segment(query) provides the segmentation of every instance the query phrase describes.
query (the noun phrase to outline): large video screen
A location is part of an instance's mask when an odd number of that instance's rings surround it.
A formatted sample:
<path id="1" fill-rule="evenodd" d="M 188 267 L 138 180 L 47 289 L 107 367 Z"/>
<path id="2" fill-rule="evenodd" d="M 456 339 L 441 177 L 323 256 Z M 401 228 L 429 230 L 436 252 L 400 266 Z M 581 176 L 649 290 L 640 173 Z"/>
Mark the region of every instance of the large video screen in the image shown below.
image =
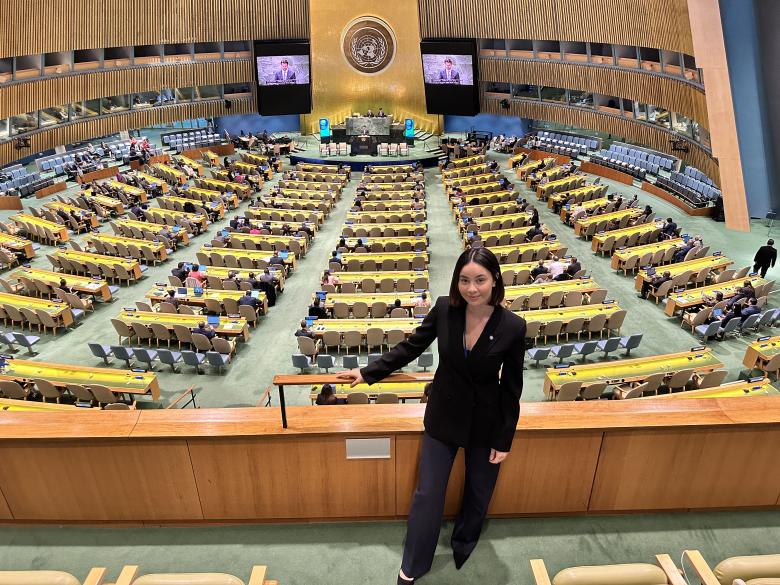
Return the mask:
<path id="1" fill-rule="evenodd" d="M 258 112 L 262 115 L 301 114 L 310 113 L 312 109 L 310 59 L 310 46 L 308 41 L 254 41 L 255 71 L 257 86 Z"/>
<path id="2" fill-rule="evenodd" d="M 479 91 L 475 40 L 426 40 L 421 42 L 421 51 L 427 111 L 432 114 L 459 115 L 476 115 L 479 111 Z"/>

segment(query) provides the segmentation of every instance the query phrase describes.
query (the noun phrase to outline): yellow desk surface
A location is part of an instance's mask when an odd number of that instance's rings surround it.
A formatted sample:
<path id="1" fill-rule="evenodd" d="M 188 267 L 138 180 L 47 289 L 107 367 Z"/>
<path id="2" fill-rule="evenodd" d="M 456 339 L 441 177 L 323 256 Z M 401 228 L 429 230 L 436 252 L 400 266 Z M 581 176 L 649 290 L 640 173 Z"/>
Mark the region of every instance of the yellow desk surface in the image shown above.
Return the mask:
<path id="1" fill-rule="evenodd" d="M 364 384 L 359 384 L 352 388 L 347 384 L 338 384 L 334 385 L 334 393 L 340 398 L 346 398 L 347 395 L 354 392 L 362 392 L 367 394 L 371 398 L 375 398 L 378 394 L 387 393 L 395 394 L 403 401 L 409 399 L 420 399 L 423 395 L 426 382 L 416 382 L 385 383 L 379 382 L 372 385 Z M 314 404 L 321 387 L 312 387 L 310 394 L 312 404 Z M 0 403 L 0 410 L 2 410 L 2 403 Z"/>
<path id="2" fill-rule="evenodd" d="M 124 236 L 119 236 L 107 233 L 96 233 L 87 235 L 87 240 L 91 242 L 96 240 L 102 242 L 114 244 L 120 243 L 126 245 L 132 245 L 140 247 L 147 247 L 151 249 L 157 258 L 163 261 L 167 259 L 167 251 L 164 244 L 158 241 L 152 241 L 126 237 Z"/>
<path id="3" fill-rule="evenodd" d="M 68 241 L 69 237 L 69 233 L 67 227 L 62 224 L 54 222 L 25 213 L 20 213 L 10 217 L 11 220 L 18 224 L 32 224 L 49 229 L 55 235 L 63 242 Z"/>
<path id="4" fill-rule="evenodd" d="M 43 205 L 45 207 L 56 212 L 56 210 L 62 210 L 75 215 L 80 218 L 88 221 L 92 228 L 98 228 L 99 222 L 94 212 L 86 210 L 80 207 L 58 201 L 49 201 Z"/>
<path id="5" fill-rule="evenodd" d="M 251 191 L 251 187 L 248 185 L 211 178 L 200 178 L 199 180 L 202 184 L 213 187 L 221 191 L 227 191 L 240 192 L 247 194 Z M 222 186 L 222 190 L 218 188 Z"/>
<path id="6" fill-rule="evenodd" d="M 576 208 L 582 207 L 581 208 L 587 211 L 609 203 L 609 199 L 606 197 L 598 197 L 600 198 L 593 199 L 569 206 L 571 209 L 561 208 L 560 215 L 561 220 L 567 223 L 569 218 Z"/>
<path id="7" fill-rule="evenodd" d="M 748 345 L 743 360 L 743 364 L 748 368 L 753 369 L 761 362 L 767 361 L 779 353 L 780 353 L 780 336 L 774 336 L 761 338 Z"/>
<path id="8" fill-rule="evenodd" d="M 258 279 L 264 271 L 258 269 L 256 270 L 241 269 L 203 265 L 199 267 L 201 272 L 208 276 L 212 276 L 224 280 L 233 272 L 238 278 L 245 280 L 249 278 L 250 271 Z M 285 276 L 281 270 L 269 265 L 268 269 L 270 273 L 279 283 L 277 288 L 284 290 Z"/>
<path id="9" fill-rule="evenodd" d="M 399 318 L 394 318 L 386 317 L 375 319 L 330 319 L 316 320 L 313 324 L 310 329 L 316 336 L 321 336 L 326 331 L 337 331 L 341 332 L 352 331 L 358 331 L 365 336 L 368 329 L 377 328 L 384 330 L 386 332 L 390 330 L 400 330 L 409 335 L 417 328 L 423 319 Z"/>
<path id="10" fill-rule="evenodd" d="M 402 182 L 384 183 L 379 182 L 365 183 L 364 188 L 368 191 L 410 191 L 414 189 L 416 183 L 412 181 L 406 181 Z"/>
<path id="11" fill-rule="evenodd" d="M 613 253 L 611 267 L 617 270 L 632 256 L 636 255 L 641 256 L 649 252 L 654 253 L 660 250 L 666 251 L 670 248 L 676 248 L 684 245 L 684 241 L 681 237 L 669 240 L 663 240 L 658 242 L 646 244 L 639 246 L 617 250 Z"/>
<path id="12" fill-rule="evenodd" d="M 164 173 L 168 173 L 175 177 L 177 181 L 181 184 L 185 183 L 187 180 L 186 174 L 179 170 L 173 167 L 163 163 L 158 163 L 152 166 L 157 169 Z"/>
<path id="13" fill-rule="evenodd" d="M 281 179 L 278 183 L 278 186 L 284 190 L 289 189 L 297 190 L 327 192 L 331 190 L 336 197 L 341 193 L 343 188 L 341 184 L 337 183 L 330 183 L 324 184 L 321 182 L 290 180 Z"/>
<path id="14" fill-rule="evenodd" d="M 16 251 L 24 251 L 26 258 L 32 258 L 35 256 L 35 252 L 32 241 L 21 237 L 15 236 L 0 232 L 0 246 Z"/>
<path id="15" fill-rule="evenodd" d="M 333 207 L 333 201 L 329 199 L 309 199 L 297 198 L 273 197 L 262 195 L 261 200 L 264 205 L 271 206 L 275 203 L 282 206 L 278 209 L 303 210 L 309 209 L 314 210 L 320 210 L 323 205 L 329 214 Z"/>
<path id="16" fill-rule="evenodd" d="M 654 396 L 642 397 L 643 400 L 658 399 L 672 400 L 677 399 L 710 398 L 723 398 L 757 396 L 776 396 L 780 395 L 780 391 L 772 386 L 769 379 L 765 378 L 763 380 L 754 382 L 744 381 L 738 381 L 715 387 L 689 391 L 671 393 Z"/>
<path id="17" fill-rule="evenodd" d="M 336 198 L 337 194 L 336 192 L 331 193 L 326 191 L 315 189 L 283 188 L 278 191 L 275 191 L 277 200 L 282 200 L 282 198 L 297 199 L 309 200 L 319 202 L 329 201 L 331 202 Z"/>
<path id="18" fill-rule="evenodd" d="M 426 235 L 421 236 L 396 236 L 388 237 L 382 236 L 372 237 L 368 236 L 359 238 L 357 237 L 345 237 L 345 242 L 348 247 L 355 247 L 361 245 L 369 249 L 372 243 L 379 243 L 384 246 L 388 243 L 396 243 L 400 245 L 403 242 L 409 242 L 413 247 L 418 244 L 425 244 L 427 248 L 428 239 Z M 361 240 L 361 244 L 358 244 L 358 240 Z"/>
<path id="19" fill-rule="evenodd" d="M 571 190 L 583 186 L 586 181 L 586 177 L 580 175 L 576 176 L 571 176 L 554 180 L 551 181 L 544 185 L 537 185 L 537 197 L 542 199 L 545 198 L 560 188 L 566 188 L 567 184 L 571 186 L 566 190 Z"/>
<path id="20" fill-rule="evenodd" d="M 126 194 L 136 198 L 141 202 L 148 202 L 148 194 L 144 189 L 114 180 L 109 182 L 109 186 L 122 190 Z M 161 180 L 156 178 L 158 184 Z"/>
<path id="21" fill-rule="evenodd" d="M 175 236 L 177 240 L 185 245 L 189 245 L 189 233 L 185 230 L 182 229 L 177 232 L 173 231 L 172 226 L 168 226 L 163 224 L 159 224 L 137 220 L 118 220 L 115 222 L 119 225 L 123 225 L 129 227 L 133 227 L 139 230 L 147 230 L 155 234 L 158 234 L 164 230 L 166 230 Z"/>
<path id="22" fill-rule="evenodd" d="M 538 322 L 543 325 L 551 321 L 561 321 L 566 324 L 573 319 L 582 317 L 588 320 L 598 314 L 604 313 L 608 318 L 615 313 L 622 310 L 616 302 L 599 304 L 536 310 L 514 311 L 517 315 L 522 317 L 529 323 L 534 322 Z"/>
<path id="23" fill-rule="evenodd" d="M 642 214 L 642 210 L 635 208 L 630 208 L 619 211 L 615 211 L 603 214 L 590 216 L 576 221 L 574 227 L 576 235 L 582 235 L 589 226 L 593 224 L 597 224 L 603 221 L 619 220 L 625 217 L 634 217 Z M 611 230 L 610 234 L 618 230 Z"/>
<path id="24" fill-rule="evenodd" d="M 490 230 L 480 230 L 478 233 L 483 242 L 488 238 L 492 236 L 500 239 L 503 236 L 508 236 L 511 238 L 521 235 L 525 235 L 531 227 L 527 226 L 513 228 Z M 467 231 L 462 234 L 464 247 L 467 247 L 469 242 L 469 236 Z M 549 235 L 551 230 L 545 225 L 540 225 L 544 235 Z"/>
<path id="25" fill-rule="evenodd" d="M 202 163 L 191 159 L 183 155 L 174 155 L 173 158 L 181 164 L 190 166 L 193 170 L 197 172 L 199 176 L 204 176 L 204 169 Z"/>
<path id="26" fill-rule="evenodd" d="M 585 384 L 596 382 L 618 383 L 642 381 L 652 374 L 661 373 L 671 373 L 686 369 L 693 369 L 698 372 L 707 372 L 722 368 L 723 364 L 712 352 L 709 348 L 705 347 L 696 351 L 688 351 L 637 358 L 611 361 L 606 363 L 595 363 L 571 366 L 564 368 L 547 368 L 544 387 L 545 394 L 549 395 L 551 390 L 557 390 L 563 383 L 575 381 Z"/>
<path id="27" fill-rule="evenodd" d="M 425 193 L 421 193 L 411 190 L 378 191 L 369 190 L 362 194 L 362 196 L 366 202 L 390 201 L 396 201 L 411 200 L 417 197 L 424 201 Z"/>
<path id="28" fill-rule="evenodd" d="M 178 219 L 186 219 L 195 224 L 199 224 L 202 230 L 208 230 L 208 219 L 205 214 L 199 213 L 191 213 L 161 208 L 157 207 L 158 208 L 149 208 L 146 212 L 152 215 L 156 215 L 165 217 L 169 217 L 175 220 Z"/>
<path id="29" fill-rule="evenodd" d="M 587 294 L 603 288 L 590 278 L 585 279 L 581 279 L 562 281 L 554 281 L 536 284 L 514 285 L 505 287 L 505 297 L 507 304 L 519 296 L 529 296 L 534 293 L 541 291 L 546 297 L 556 291 L 567 292 L 578 291 Z"/>
<path id="30" fill-rule="evenodd" d="M 529 220 L 531 216 L 531 212 L 520 212 L 518 213 L 496 214 L 489 216 L 475 217 L 477 218 L 472 217 L 471 221 L 481 227 L 485 225 L 489 225 L 495 221 L 503 221 L 508 220 L 513 221 L 519 219 Z M 526 227 L 525 231 L 527 232 L 529 228 Z"/>
<path id="31" fill-rule="evenodd" d="M 689 270 L 695 273 L 706 267 L 710 267 L 713 272 L 716 273 L 733 264 L 733 261 L 725 256 L 721 255 L 719 256 L 709 256 L 698 259 L 685 262 L 680 262 L 662 266 L 656 270 L 656 274 L 661 274 L 669 271 L 671 277 L 675 277 Z M 647 271 L 640 268 L 635 279 L 635 290 L 641 290 L 643 283 L 653 278 L 647 276 Z"/>
<path id="32" fill-rule="evenodd" d="M 425 208 L 425 203 L 423 202 L 416 203 L 410 200 L 404 201 L 367 201 L 363 202 L 360 210 L 364 212 L 375 212 L 379 213 L 392 212 L 407 213 L 424 212 Z M 414 207 L 417 205 L 419 209 Z"/>
<path id="33" fill-rule="evenodd" d="M 476 195 L 484 193 L 489 189 L 491 189 L 490 193 L 494 193 L 503 191 L 506 192 L 506 189 L 500 189 L 492 190 L 500 185 L 499 181 L 494 181 L 474 185 L 462 186 L 460 188 L 464 196 Z"/>
<path id="34" fill-rule="evenodd" d="M 373 280 L 377 283 L 386 278 L 391 278 L 397 283 L 399 279 L 408 279 L 414 284 L 415 279 L 422 278 L 429 279 L 429 273 L 427 269 L 422 271 L 371 271 L 349 272 L 339 272 L 334 274 L 341 283 L 353 283 L 358 284 L 367 279 Z"/>
<path id="35" fill-rule="evenodd" d="M 348 227 L 354 229 L 361 229 L 359 228 L 371 229 L 377 227 L 383 229 L 391 229 L 396 231 L 402 229 L 413 231 L 418 228 L 422 228 L 427 231 L 427 222 L 403 222 L 393 223 L 371 224 L 351 223 L 347 220 L 344 227 Z"/>
<path id="36" fill-rule="evenodd" d="M 367 165 L 366 169 L 371 174 L 396 173 L 400 173 L 415 172 L 415 167 L 411 164 L 402 164 L 398 165 L 394 164 L 374 164 L 370 165 Z"/>
<path id="37" fill-rule="evenodd" d="M 410 260 L 415 257 L 422 256 L 427 264 L 429 260 L 428 253 L 426 252 L 396 252 L 370 253 L 352 253 L 346 252 L 342 253 L 341 258 L 345 264 L 351 260 L 358 260 L 362 263 L 368 260 L 372 260 L 379 264 L 384 260 L 387 259 L 395 261 L 406 259 Z"/>
<path id="38" fill-rule="evenodd" d="M 248 234 L 238 232 L 234 232 L 230 234 L 231 241 L 251 241 L 256 243 L 265 242 L 272 244 L 277 242 L 281 242 L 288 246 L 291 241 L 296 241 L 300 246 L 304 255 L 308 249 L 308 238 L 292 235 L 288 236 L 280 235 Z"/>
<path id="39" fill-rule="evenodd" d="M 220 217 L 223 217 L 225 209 L 223 203 L 220 201 L 209 200 L 207 203 L 198 198 L 194 199 L 190 198 L 174 196 L 165 196 L 157 199 L 158 206 L 162 207 L 162 203 L 166 201 L 179 203 L 182 206 L 189 203 L 198 207 L 202 207 L 211 211 L 217 211 L 220 213 Z"/>
<path id="40" fill-rule="evenodd" d="M 101 264 L 109 266 L 121 265 L 131 274 L 137 278 L 141 278 L 141 272 L 140 263 L 134 259 L 128 259 L 116 256 L 111 256 L 86 252 L 81 252 L 74 250 L 60 250 L 54 255 L 57 257 L 64 257 L 68 259 L 76 260 L 82 262 L 92 262 L 96 264 Z"/>
<path id="41" fill-rule="evenodd" d="M 207 255 L 215 253 L 221 256 L 231 255 L 235 257 L 247 257 L 255 261 L 261 260 L 269 262 L 273 255 L 267 251 L 259 250 L 242 250 L 230 248 L 216 248 L 204 245 L 199 251 Z M 285 264 L 295 268 L 297 264 L 295 255 L 291 253 L 284 261 Z"/>
<path id="42" fill-rule="evenodd" d="M 356 212 L 352 211 L 348 212 L 345 218 L 345 222 L 351 222 L 358 225 L 384 225 L 384 223 L 401 223 L 401 216 L 406 215 L 410 215 L 413 222 L 417 223 L 426 222 L 427 213 L 423 210 L 404 212 L 382 211 L 360 211 Z M 396 222 L 391 221 L 393 217 L 398 218 Z M 382 218 L 387 221 L 380 222 L 379 218 Z"/>
<path id="43" fill-rule="evenodd" d="M 669 316 L 673 316 L 678 309 L 684 309 L 704 303 L 704 296 L 714 297 L 717 291 L 722 292 L 724 299 L 728 299 L 735 295 L 738 289 L 741 288 L 745 281 L 750 281 L 754 287 L 765 284 L 768 281 L 758 276 L 744 278 L 731 280 L 717 284 L 687 290 L 683 293 L 672 293 L 667 298 L 664 312 Z"/>
<path id="44" fill-rule="evenodd" d="M 125 210 L 121 200 L 103 195 L 99 195 L 89 192 L 84 192 L 82 195 L 89 201 L 96 203 L 101 206 L 114 211 L 118 215 L 123 214 Z"/>
<path id="45" fill-rule="evenodd" d="M 18 279 L 21 276 L 42 281 L 52 286 L 56 287 L 60 287 L 60 280 L 65 280 L 67 286 L 72 288 L 76 291 L 98 296 L 107 301 L 112 297 L 107 281 L 60 272 L 51 271 L 37 268 L 30 268 L 22 267 L 12 273 L 10 277 Z"/>
<path id="46" fill-rule="evenodd" d="M 34 311 L 39 309 L 43 310 L 56 320 L 61 321 L 63 326 L 67 326 L 73 323 L 73 315 L 69 306 L 64 302 L 54 302 L 47 299 L 9 293 L 0 292 L 0 305 L 9 305 L 18 309 L 27 308 Z"/>
<path id="47" fill-rule="evenodd" d="M 454 214 L 456 218 L 463 217 L 469 217 L 474 218 L 474 214 L 478 211 L 481 215 L 476 219 L 488 219 L 493 216 L 501 216 L 510 213 L 519 213 L 516 211 L 518 204 L 514 201 L 504 201 L 502 202 L 490 203 L 482 205 L 465 205 L 461 204 L 454 208 Z M 492 213 L 488 215 L 483 215 L 488 211 Z M 530 216 L 530 212 L 526 212 Z M 513 211 L 508 211 L 510 209 Z"/>
<path id="48" fill-rule="evenodd" d="M 629 237 L 635 233 L 642 234 L 656 230 L 661 228 L 663 224 L 652 221 L 642 224 L 595 234 L 592 240 L 592 251 L 597 251 L 600 244 L 609 236 L 613 236 L 617 239 L 624 235 Z"/>
<path id="49" fill-rule="evenodd" d="M 291 222 L 287 221 L 253 219 L 245 219 L 245 222 L 247 222 L 249 226 L 254 226 L 260 229 L 271 229 L 276 228 L 282 230 L 285 225 L 293 230 L 293 232 L 297 232 L 302 225 L 308 227 L 315 233 L 321 226 L 315 222 L 303 221 L 295 221 Z M 232 232 L 235 233 L 242 233 L 240 232 Z"/>
<path id="50" fill-rule="evenodd" d="M 523 270 L 528 270 L 530 271 L 538 265 L 538 261 L 530 261 L 532 262 L 500 264 L 501 272 L 512 270 L 516 272 Z M 567 268 L 571 261 L 570 258 L 560 258 L 559 260 L 564 263 Z M 553 262 L 552 258 L 544 261 L 544 266 L 547 267 Z"/>
<path id="51" fill-rule="evenodd" d="M 293 172 L 308 174 L 314 174 L 318 176 L 312 180 L 315 182 L 335 182 L 346 183 L 348 179 L 347 175 L 334 172 L 330 173 L 318 171 L 312 171 L 301 169 L 293 169 Z"/>
<path id="52" fill-rule="evenodd" d="M 60 404 L 45 402 L 37 402 L 33 401 L 8 399 L 2 398 L 0 401 L 0 411 L 17 411 L 22 412 L 27 411 L 31 412 L 54 411 L 59 411 L 64 410 L 73 411 L 80 407 L 68 404 Z M 99 412 L 99 409 L 95 409 L 95 412 Z M 89 410 L 83 408 L 80 410 Z"/>
<path id="53" fill-rule="evenodd" d="M 402 307 L 407 308 L 414 307 L 420 298 L 420 293 L 416 292 L 395 292 L 391 293 L 327 293 L 323 307 L 331 311 L 335 302 L 340 302 L 345 303 L 351 307 L 356 303 L 361 302 L 366 303 L 369 307 L 376 302 L 385 302 L 388 306 L 388 311 L 391 310 L 396 299 L 401 301 Z M 317 296 L 315 292 L 312 296 L 312 302 Z"/>
<path id="54" fill-rule="evenodd" d="M 547 158 L 542 160 L 536 160 L 528 162 L 515 168 L 516 175 L 522 179 L 535 170 L 547 165 L 550 161 L 554 161 L 554 158 Z"/>
<path id="55" fill-rule="evenodd" d="M 556 239 L 555 241 L 548 241 L 528 242 L 521 244 L 515 244 L 495 246 L 488 246 L 493 253 L 497 255 L 505 255 L 514 250 L 519 250 L 521 254 L 527 250 L 538 250 L 544 247 L 548 247 L 551 253 L 560 255 L 560 250 L 567 248 L 563 243 Z"/>
<path id="56" fill-rule="evenodd" d="M 115 392 L 135 394 L 150 394 L 155 400 L 159 399 L 160 388 L 156 375 L 152 373 L 136 372 L 118 369 L 85 367 L 76 365 L 27 360 L 13 358 L 8 360 L 8 366 L 0 372 L 0 379 L 25 382 L 37 378 L 48 380 L 57 386 L 63 387 L 67 384 L 97 384 L 106 386 Z"/>
<path id="57" fill-rule="evenodd" d="M 206 317 L 198 315 L 189 315 L 157 312 L 131 311 L 124 310 L 116 318 L 128 325 L 134 322 L 141 323 L 148 326 L 152 323 L 161 324 L 171 330 L 173 325 L 181 325 L 193 329 L 197 327 L 200 322 L 206 321 Z M 218 325 L 214 326 L 214 330 L 218 335 L 226 337 L 242 337 L 247 341 L 249 337 L 247 321 L 242 318 L 220 316 Z"/>
<path id="58" fill-rule="evenodd" d="M 163 179 L 159 177 L 140 171 L 135 171 L 135 176 L 139 178 L 143 179 L 149 183 L 152 187 L 159 186 L 161 189 L 162 193 L 168 193 L 170 190 L 170 185 Z"/>
<path id="59" fill-rule="evenodd" d="M 550 194 L 547 200 L 548 208 L 552 209 L 557 202 L 569 197 L 575 197 L 581 194 L 586 194 L 598 192 L 600 190 L 605 191 L 601 194 L 606 196 L 607 186 L 605 185 L 586 185 L 571 190 L 558 192 L 559 193 Z"/>
<path id="60" fill-rule="evenodd" d="M 251 207 L 245 210 L 245 216 L 252 218 L 263 219 L 267 218 L 272 219 L 275 215 L 281 218 L 288 216 L 292 218 L 296 216 L 301 216 L 307 219 L 314 217 L 320 225 L 324 222 L 325 215 L 323 211 L 319 210 L 301 210 L 283 209 L 268 207 Z M 296 221 L 290 218 L 289 222 Z"/>
<path id="61" fill-rule="evenodd" d="M 446 180 L 454 178 L 466 178 L 464 177 L 458 177 L 459 173 L 464 169 L 462 168 L 458 168 L 454 169 L 444 170 L 441 173 L 442 180 Z M 469 166 L 469 170 L 478 172 L 481 170 L 487 170 L 489 164 L 485 162 Z"/>
<path id="62" fill-rule="evenodd" d="M 454 211 L 460 205 L 464 204 L 473 205 L 482 205 L 500 203 L 516 202 L 517 198 L 517 194 L 509 191 L 495 191 L 490 193 L 465 195 L 463 197 L 449 196 L 450 206 Z"/>
<path id="63" fill-rule="evenodd" d="M 488 172 L 460 177 L 454 177 L 442 180 L 445 186 L 465 186 L 471 184 L 478 184 L 477 182 L 471 183 L 472 178 L 476 181 L 484 180 L 486 182 L 493 182 L 497 180 L 497 173 Z"/>
<path id="64" fill-rule="evenodd" d="M 167 286 L 163 287 L 155 287 L 146 293 L 145 297 L 155 302 L 160 302 L 167 301 L 169 297 L 168 292 L 170 289 L 176 291 L 175 298 L 179 303 L 196 306 L 205 306 L 206 299 L 215 300 L 223 304 L 225 298 L 229 298 L 237 301 L 246 294 L 246 291 L 240 291 L 224 290 L 205 288 L 201 295 L 195 295 L 195 288 L 186 288 L 186 293 L 182 295 L 179 291 L 179 287 Z M 262 312 L 266 314 L 268 310 L 268 302 L 266 294 L 261 291 L 255 291 L 256 297 L 262 308 Z"/>

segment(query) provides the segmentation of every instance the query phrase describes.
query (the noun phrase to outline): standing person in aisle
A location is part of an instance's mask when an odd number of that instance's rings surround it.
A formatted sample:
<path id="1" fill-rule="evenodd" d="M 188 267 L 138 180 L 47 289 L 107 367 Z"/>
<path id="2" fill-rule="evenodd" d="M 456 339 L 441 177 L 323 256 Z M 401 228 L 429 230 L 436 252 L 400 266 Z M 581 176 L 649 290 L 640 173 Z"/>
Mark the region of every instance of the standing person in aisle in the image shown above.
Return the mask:
<path id="1" fill-rule="evenodd" d="M 497 257 L 488 249 L 480 247 L 464 251 L 456 263 L 448 296 L 440 297 L 422 323 L 411 336 L 367 366 L 339 373 L 343 379 L 351 380 L 353 386 L 360 383 L 376 383 L 415 359 L 437 339 L 440 363 L 436 371 L 425 414 L 418 483 L 409 515 L 403 560 L 397 581 L 399 585 L 410 584 L 430 570 L 442 521 L 446 490 L 453 461 L 460 447 L 465 449 L 466 475 L 462 507 L 456 519 L 451 541 L 456 568 L 460 569 L 476 546 L 498 476 L 500 463 L 509 455 L 519 416 L 519 402 L 522 391 L 526 325 L 523 319 L 503 307 L 504 287 Z"/>

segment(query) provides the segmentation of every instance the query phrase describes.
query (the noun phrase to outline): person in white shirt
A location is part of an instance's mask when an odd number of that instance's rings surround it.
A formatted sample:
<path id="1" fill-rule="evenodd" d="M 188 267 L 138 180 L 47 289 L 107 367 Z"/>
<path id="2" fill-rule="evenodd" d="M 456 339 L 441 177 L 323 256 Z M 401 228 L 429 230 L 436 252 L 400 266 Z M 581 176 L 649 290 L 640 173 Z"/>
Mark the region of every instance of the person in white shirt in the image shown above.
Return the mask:
<path id="1" fill-rule="evenodd" d="M 552 262 L 548 265 L 549 275 L 553 279 L 562 273 L 566 269 L 566 264 L 560 261 L 558 257 L 554 256 Z"/>

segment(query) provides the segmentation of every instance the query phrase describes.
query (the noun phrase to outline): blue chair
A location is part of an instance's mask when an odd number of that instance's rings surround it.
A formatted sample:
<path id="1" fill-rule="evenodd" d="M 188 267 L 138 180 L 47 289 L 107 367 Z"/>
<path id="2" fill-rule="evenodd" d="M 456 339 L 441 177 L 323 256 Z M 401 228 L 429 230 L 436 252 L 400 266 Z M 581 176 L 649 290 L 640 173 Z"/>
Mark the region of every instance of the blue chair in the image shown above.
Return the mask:
<path id="1" fill-rule="evenodd" d="M 629 336 L 625 336 L 620 338 L 620 347 L 626 350 L 625 356 L 631 355 L 630 354 L 631 349 L 637 348 L 640 344 L 643 337 L 642 333 L 638 334 L 634 334 Z"/>
<path id="2" fill-rule="evenodd" d="M 535 361 L 534 367 L 538 367 L 541 361 L 548 358 L 550 354 L 551 349 L 543 347 L 536 347 L 527 349 L 527 353 L 530 358 Z"/>
<path id="3" fill-rule="evenodd" d="M 563 362 L 564 358 L 568 358 L 572 356 L 574 352 L 575 348 L 575 344 L 563 344 L 559 346 L 554 346 L 550 349 L 550 353 L 555 357 L 559 358 L 559 364 Z"/>
<path id="4" fill-rule="evenodd" d="M 293 366 L 300 369 L 302 374 L 310 365 L 308 357 L 303 354 L 296 353 L 291 356 Z"/>
<path id="5" fill-rule="evenodd" d="M 761 314 L 758 322 L 756 325 L 756 329 L 762 329 L 766 327 L 772 326 L 778 314 L 780 314 L 780 309 L 776 309 L 774 310 L 768 310 L 762 314 Z"/>
<path id="6" fill-rule="evenodd" d="M 695 333 L 702 337 L 702 341 L 706 342 L 708 338 L 713 337 L 717 335 L 720 328 L 720 321 L 713 321 L 712 323 L 700 325 L 695 328 Z"/>
<path id="7" fill-rule="evenodd" d="M 14 352 L 16 349 L 16 339 L 12 333 L 0 333 L 0 343 L 5 344 L 8 348 L 8 352 Z"/>
<path id="8" fill-rule="evenodd" d="M 427 368 L 433 367 L 433 352 L 428 352 L 421 354 L 418 358 L 417 362 L 417 366 L 423 368 L 423 371 L 427 372 Z"/>
<path id="9" fill-rule="evenodd" d="M 575 350 L 581 357 L 583 362 L 586 361 L 587 356 L 596 352 L 598 348 L 598 341 L 594 340 L 589 341 L 581 342 L 574 344 Z"/>
<path id="10" fill-rule="evenodd" d="M 89 348 L 94 356 L 102 359 L 105 365 L 109 364 L 108 358 L 111 357 L 112 353 L 111 347 L 108 345 L 104 345 L 97 343 L 88 343 Z"/>
<path id="11" fill-rule="evenodd" d="M 216 367 L 220 373 L 223 367 L 230 363 L 230 354 L 224 354 L 214 351 L 207 351 L 205 355 L 206 359 L 211 367 Z M 303 354 L 294 354 L 293 357 L 294 359 L 296 355 L 301 355 L 308 361 L 307 356 L 303 356 Z M 295 364 L 295 358 L 293 361 L 296 367 L 301 367 Z"/>
<path id="12" fill-rule="evenodd" d="M 182 356 L 181 352 L 172 351 L 168 349 L 158 349 L 157 352 L 157 357 L 161 363 L 169 365 L 171 368 L 172 372 L 177 372 L 175 364 L 182 360 Z"/>
<path id="13" fill-rule="evenodd" d="M 319 354 L 317 357 L 317 366 L 322 369 L 324 369 L 327 374 L 330 368 L 335 368 L 336 366 L 335 360 L 334 356 L 326 354 Z"/>
<path id="14" fill-rule="evenodd" d="M 184 364 L 194 366 L 197 374 L 201 374 L 204 373 L 200 370 L 200 366 L 205 360 L 205 355 L 188 350 L 184 350 L 180 353 Z"/>
<path id="15" fill-rule="evenodd" d="M 741 323 L 741 319 L 735 318 L 728 321 L 725 327 L 719 329 L 718 334 L 721 338 L 725 338 L 727 334 L 735 333 L 738 329 Z"/>
<path id="16" fill-rule="evenodd" d="M 32 349 L 33 345 L 34 345 L 40 341 L 40 337 L 36 336 L 27 336 L 21 333 L 14 332 L 12 334 L 16 340 L 17 344 L 27 348 L 29 355 L 36 355 Z"/>
<path id="17" fill-rule="evenodd" d="M 345 355 L 342 359 L 342 367 L 346 369 L 352 369 L 360 367 L 359 360 L 359 356 L 355 355 Z"/>
<path id="18" fill-rule="evenodd" d="M 751 329 L 754 330 L 757 328 L 757 324 L 762 315 L 756 314 L 748 316 L 745 320 L 741 322 L 739 329 L 740 335 L 744 335 L 750 332 Z"/>
<path id="19" fill-rule="evenodd" d="M 134 359 L 135 351 L 131 348 L 117 345 L 113 345 L 109 347 L 115 357 L 126 362 L 126 366 L 129 370 L 132 367 L 130 362 Z"/>
<path id="20" fill-rule="evenodd" d="M 620 345 L 621 337 L 611 337 L 609 339 L 603 340 L 598 341 L 598 349 L 604 352 L 604 359 L 608 359 L 608 354 L 619 349 Z"/>
<path id="21" fill-rule="evenodd" d="M 143 363 L 147 365 L 147 371 L 154 371 L 152 364 L 153 361 L 157 359 L 158 352 L 155 350 L 140 348 L 134 349 L 134 355 L 136 360 Z"/>

